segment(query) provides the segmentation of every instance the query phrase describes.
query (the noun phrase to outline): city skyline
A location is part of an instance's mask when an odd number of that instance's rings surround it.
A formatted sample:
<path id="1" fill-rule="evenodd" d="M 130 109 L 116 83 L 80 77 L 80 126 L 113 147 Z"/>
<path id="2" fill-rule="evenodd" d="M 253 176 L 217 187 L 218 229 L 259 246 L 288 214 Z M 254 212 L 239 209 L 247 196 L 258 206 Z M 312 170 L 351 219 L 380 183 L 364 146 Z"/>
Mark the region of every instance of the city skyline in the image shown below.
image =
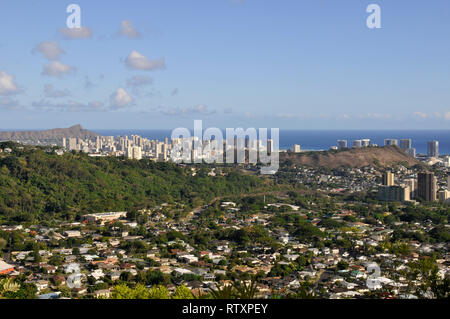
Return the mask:
<path id="1" fill-rule="evenodd" d="M 133 300 L 133 307 L 141 305 L 170 317 L 278 316 L 289 308 L 303 310 L 303 300 L 404 300 L 449 299 L 450 288 L 450 44 L 450 2 L 446 0 L 423 1 L 403 0 L 161 0 L 147 1 L 65 0 L 3 0 L 0 4 L 0 298 L 17 309 L 9 300 L 83 300 L 83 304 L 118 315 L 117 308 L 130 311 L 112 300 Z"/>
<path id="2" fill-rule="evenodd" d="M 0 28 L 0 111 L 2 129 L 38 129 L 69 126 L 78 123 L 95 129 L 152 129 L 189 127 L 194 119 L 201 119 L 214 127 L 279 127 L 285 129 L 447 129 L 450 123 L 449 60 L 450 45 L 442 39 L 447 35 L 450 23 L 446 17 L 450 4 L 443 0 L 427 4 L 404 1 L 362 1 L 340 2 L 286 1 L 281 5 L 274 1 L 261 2 L 232 0 L 184 2 L 168 3 L 158 1 L 150 3 L 132 2 L 127 7 L 122 3 L 89 2 L 84 0 L 75 2 L 81 9 L 81 30 L 75 33 L 66 27 L 68 2 L 25 3 L 28 10 L 23 10 L 24 1 L 3 1 L 0 16 L 1 24 L 9 27 Z M 366 25 L 367 5 L 377 3 L 381 9 L 382 28 L 370 30 Z"/>

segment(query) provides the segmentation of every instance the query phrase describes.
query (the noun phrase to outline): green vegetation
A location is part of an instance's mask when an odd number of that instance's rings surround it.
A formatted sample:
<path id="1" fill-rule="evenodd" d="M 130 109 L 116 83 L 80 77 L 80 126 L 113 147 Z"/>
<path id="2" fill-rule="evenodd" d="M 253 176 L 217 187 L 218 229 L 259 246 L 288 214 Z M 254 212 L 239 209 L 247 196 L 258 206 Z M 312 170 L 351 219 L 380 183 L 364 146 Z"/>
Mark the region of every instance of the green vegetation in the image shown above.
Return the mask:
<path id="1" fill-rule="evenodd" d="M 10 147 L 14 152 L 0 155 L 0 214 L 1 218 L 19 223 L 43 220 L 53 217 L 68 220 L 75 220 L 81 215 L 94 212 L 127 210 L 152 207 L 164 203 L 181 203 L 184 211 L 203 205 L 218 196 L 247 193 L 263 185 L 260 178 L 241 174 L 231 168 L 223 168 L 224 176 L 209 176 L 206 168 L 197 170 L 197 174 L 193 177 L 189 168 L 169 163 L 158 163 L 148 160 L 137 161 L 114 157 L 93 158 L 83 154 L 67 153 L 62 156 L 58 156 L 39 147 L 19 146 L 13 143 L 0 143 L 0 148 Z"/>

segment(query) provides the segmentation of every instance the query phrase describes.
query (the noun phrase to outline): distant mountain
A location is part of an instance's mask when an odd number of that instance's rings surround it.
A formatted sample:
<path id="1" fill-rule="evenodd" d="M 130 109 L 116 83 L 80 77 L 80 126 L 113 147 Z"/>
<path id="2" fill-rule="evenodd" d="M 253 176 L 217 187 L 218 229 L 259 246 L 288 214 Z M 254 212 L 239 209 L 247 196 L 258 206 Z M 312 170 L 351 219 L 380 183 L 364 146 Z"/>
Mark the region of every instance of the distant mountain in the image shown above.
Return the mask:
<path id="1" fill-rule="evenodd" d="M 348 167 L 359 168 L 371 165 L 378 165 L 386 167 L 402 162 L 412 166 L 421 163 L 406 153 L 396 146 L 387 146 L 383 147 L 354 148 L 338 151 L 310 152 L 300 153 L 280 153 L 280 162 L 291 162 L 292 164 L 303 165 L 314 167 L 324 167 L 332 169 L 343 167 Z"/>
<path id="2" fill-rule="evenodd" d="M 83 129 L 81 125 L 77 125 L 67 128 L 57 128 L 48 130 L 36 131 L 26 131 L 4 132 L 0 132 L 0 141 L 6 141 L 10 140 L 14 141 L 33 140 L 48 140 L 66 138 L 84 138 L 88 137 L 90 138 L 94 137 L 99 136 L 99 134 Z"/>

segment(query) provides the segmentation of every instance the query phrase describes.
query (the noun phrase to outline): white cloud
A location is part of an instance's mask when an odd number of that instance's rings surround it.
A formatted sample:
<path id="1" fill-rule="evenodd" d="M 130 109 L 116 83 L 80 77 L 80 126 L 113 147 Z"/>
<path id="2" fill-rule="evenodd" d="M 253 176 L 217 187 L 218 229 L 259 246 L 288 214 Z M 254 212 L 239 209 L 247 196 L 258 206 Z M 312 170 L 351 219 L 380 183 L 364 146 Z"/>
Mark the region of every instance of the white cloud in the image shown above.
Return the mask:
<path id="1" fill-rule="evenodd" d="M 42 53 L 47 59 L 52 60 L 57 60 L 60 58 L 61 54 L 65 53 L 60 47 L 57 41 L 44 41 L 38 44 L 37 44 L 33 50 L 33 53 L 36 52 Z"/>
<path id="2" fill-rule="evenodd" d="M 66 89 L 64 90 L 59 90 L 54 88 L 53 85 L 49 84 L 46 84 L 44 87 L 44 93 L 45 97 L 52 98 L 59 98 L 66 97 L 70 95 L 70 91 Z"/>
<path id="3" fill-rule="evenodd" d="M 52 61 L 52 62 L 44 66 L 44 68 L 42 72 L 43 75 L 59 77 L 63 76 L 65 74 L 75 70 L 77 68 L 62 63 L 58 61 Z"/>
<path id="4" fill-rule="evenodd" d="M 14 82 L 14 76 L 12 75 L 7 74 L 6 71 L 2 71 L 1 73 L 0 71 L 0 95 L 5 95 L 14 94 L 19 92 L 19 88 L 17 86 Z"/>
<path id="5" fill-rule="evenodd" d="M 164 68 L 165 67 L 165 63 L 164 59 L 152 60 L 147 59 L 145 56 L 136 51 L 132 51 L 126 59 L 125 62 L 127 66 L 131 69 L 139 70 L 148 71 Z"/>
<path id="6" fill-rule="evenodd" d="M 370 113 L 359 116 L 362 118 L 369 119 L 389 119 L 393 117 L 391 116 L 393 115 L 389 114 L 373 113 Z"/>
<path id="7" fill-rule="evenodd" d="M 412 114 L 416 117 L 418 117 L 424 119 L 428 117 L 429 116 L 425 113 L 421 112 L 415 112 Z"/>
<path id="8" fill-rule="evenodd" d="M 342 119 L 347 120 L 345 119 L 349 119 L 352 117 L 348 114 L 341 114 L 339 115 L 338 115 L 337 119 Z"/>
<path id="9" fill-rule="evenodd" d="M 141 36 L 141 35 L 133 26 L 130 20 L 124 20 L 122 21 L 121 22 L 121 30 L 119 31 L 119 35 L 125 36 L 131 38 L 136 38 Z"/>
<path id="10" fill-rule="evenodd" d="M 450 112 L 446 112 L 444 116 L 446 120 L 450 120 Z"/>
<path id="11" fill-rule="evenodd" d="M 116 109 L 124 107 L 129 105 L 133 103 L 133 98 L 122 88 L 118 88 L 110 97 L 111 107 Z"/>
<path id="12" fill-rule="evenodd" d="M 92 31 L 90 28 L 86 27 L 81 27 L 79 28 L 64 28 L 59 30 L 62 35 L 67 39 L 78 39 L 91 38 L 92 36 Z"/>

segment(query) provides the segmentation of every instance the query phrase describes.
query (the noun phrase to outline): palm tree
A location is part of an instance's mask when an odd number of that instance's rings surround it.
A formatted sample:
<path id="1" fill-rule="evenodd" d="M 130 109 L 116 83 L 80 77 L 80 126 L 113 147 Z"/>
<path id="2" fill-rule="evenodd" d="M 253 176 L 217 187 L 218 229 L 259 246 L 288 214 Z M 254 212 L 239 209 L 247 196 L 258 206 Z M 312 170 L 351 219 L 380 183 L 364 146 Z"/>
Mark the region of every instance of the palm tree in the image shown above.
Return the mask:
<path id="1" fill-rule="evenodd" d="M 16 292 L 20 289 L 20 285 L 14 282 L 12 278 L 7 278 L 3 279 L 0 279 L 0 299 L 5 293 L 10 292 Z"/>
<path id="2" fill-rule="evenodd" d="M 217 287 L 217 289 L 216 290 L 212 289 L 211 291 L 211 295 L 213 298 L 214 299 L 233 299 L 234 295 L 234 287 L 231 285 L 225 285 L 221 287 Z"/>
<path id="3" fill-rule="evenodd" d="M 256 297 L 256 293 L 258 292 L 256 280 L 253 277 L 248 285 L 245 281 L 241 284 L 234 284 L 235 291 L 237 299 L 255 299 Z"/>
<path id="4" fill-rule="evenodd" d="M 241 283 L 236 282 L 231 285 L 226 285 L 221 287 L 217 287 L 217 289 L 211 289 L 211 295 L 213 299 L 256 299 L 256 295 L 258 291 L 256 282 L 255 278 L 252 278 L 250 283 L 246 283 L 245 281 Z"/>

